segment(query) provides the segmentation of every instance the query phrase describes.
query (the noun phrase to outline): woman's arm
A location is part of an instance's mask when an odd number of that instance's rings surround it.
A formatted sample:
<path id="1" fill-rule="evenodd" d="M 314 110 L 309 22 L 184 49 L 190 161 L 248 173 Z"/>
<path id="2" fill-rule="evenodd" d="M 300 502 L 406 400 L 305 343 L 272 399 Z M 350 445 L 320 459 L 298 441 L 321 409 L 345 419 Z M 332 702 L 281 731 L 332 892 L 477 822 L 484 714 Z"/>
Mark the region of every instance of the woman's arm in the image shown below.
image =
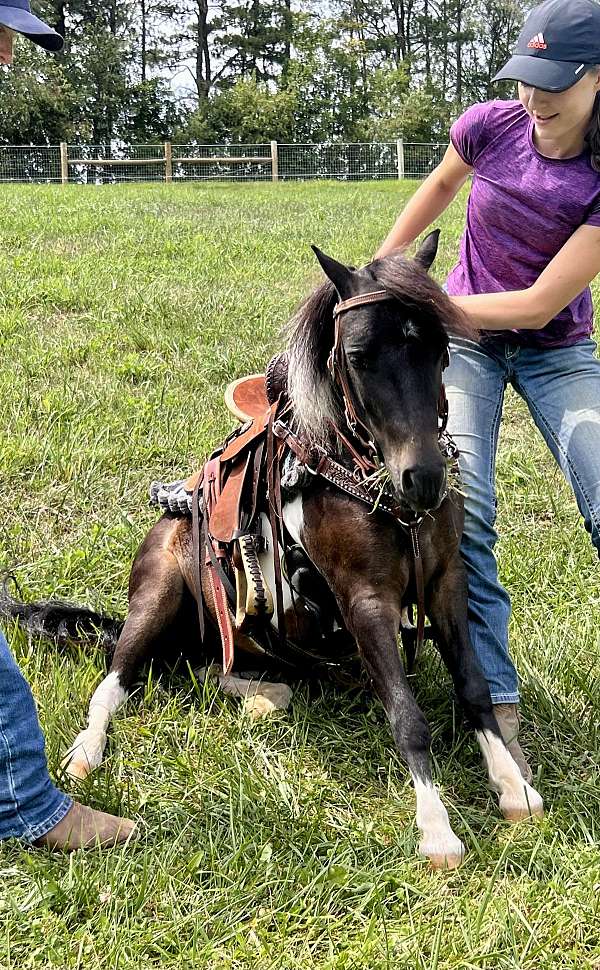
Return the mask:
<path id="1" fill-rule="evenodd" d="M 389 234 L 376 253 L 374 258 L 384 257 L 396 249 L 405 247 L 411 243 L 446 209 L 473 170 L 463 160 L 451 144 L 442 161 L 420 186 L 403 209 Z"/>
<path id="2" fill-rule="evenodd" d="M 574 232 L 531 287 L 521 290 L 496 293 L 461 296 L 452 296 L 451 300 L 465 312 L 478 328 L 483 330 L 542 329 L 583 290 L 600 272 L 600 227 L 584 225 Z"/>

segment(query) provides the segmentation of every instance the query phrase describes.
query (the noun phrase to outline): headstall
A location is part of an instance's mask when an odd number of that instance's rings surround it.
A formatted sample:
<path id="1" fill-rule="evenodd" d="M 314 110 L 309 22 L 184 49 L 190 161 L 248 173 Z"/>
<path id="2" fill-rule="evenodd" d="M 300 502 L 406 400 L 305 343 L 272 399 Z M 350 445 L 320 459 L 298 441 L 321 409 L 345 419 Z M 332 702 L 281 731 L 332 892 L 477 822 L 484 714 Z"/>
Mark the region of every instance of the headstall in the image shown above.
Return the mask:
<path id="1" fill-rule="evenodd" d="M 333 311 L 335 328 L 333 345 L 328 358 L 328 369 L 334 382 L 340 389 L 344 405 L 345 419 L 350 432 L 367 452 L 367 462 L 368 470 L 376 469 L 377 448 L 369 430 L 357 415 L 353 401 L 347 373 L 347 360 L 341 340 L 341 315 L 350 310 L 375 303 L 393 300 L 394 296 L 387 291 L 382 289 L 351 297 L 336 304 Z M 442 438 L 446 431 L 448 416 L 448 405 L 444 386 L 442 382 L 438 404 L 438 416 L 440 423 L 438 427 L 438 438 Z M 335 428 L 338 435 L 350 450 L 359 467 L 365 463 L 364 457 L 358 455 L 341 432 Z M 446 348 L 442 364 L 442 371 L 449 365 L 449 354 Z"/>

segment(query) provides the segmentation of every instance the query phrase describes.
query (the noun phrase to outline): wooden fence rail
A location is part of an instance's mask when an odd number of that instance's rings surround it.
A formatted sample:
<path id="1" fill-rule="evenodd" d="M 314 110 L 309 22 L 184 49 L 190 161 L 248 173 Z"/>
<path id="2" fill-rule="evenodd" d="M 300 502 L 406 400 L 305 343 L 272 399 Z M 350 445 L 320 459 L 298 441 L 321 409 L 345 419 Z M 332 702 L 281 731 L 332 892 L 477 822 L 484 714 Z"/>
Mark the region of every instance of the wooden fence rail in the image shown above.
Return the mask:
<path id="1" fill-rule="evenodd" d="M 189 156 L 173 158 L 171 142 L 167 141 L 164 145 L 164 156 L 147 158 L 70 158 L 68 152 L 68 145 L 65 141 L 60 143 L 60 161 L 61 181 L 63 185 L 69 183 L 69 166 L 83 165 L 95 167 L 122 166 L 165 165 L 165 182 L 173 182 L 173 164 L 209 164 L 220 163 L 227 164 L 252 163 L 269 164 L 271 168 L 271 177 L 273 182 L 278 181 L 278 145 L 277 141 L 271 141 L 271 155 L 257 156 Z"/>
<path id="2" fill-rule="evenodd" d="M 230 164 L 265 164 L 271 166 L 271 178 L 273 182 L 279 181 L 279 153 L 277 140 L 270 143 L 270 155 L 189 156 L 173 157 L 173 144 L 169 141 L 163 142 L 163 156 L 132 158 L 100 158 L 96 157 L 80 158 L 70 158 L 68 145 L 65 141 L 60 143 L 60 181 L 64 185 L 69 183 L 69 166 L 81 166 L 103 168 L 145 166 L 145 165 L 164 166 L 164 181 L 173 182 L 173 167 L 181 165 Z M 398 179 L 405 178 L 404 144 L 401 139 L 396 142 L 397 167 Z"/>

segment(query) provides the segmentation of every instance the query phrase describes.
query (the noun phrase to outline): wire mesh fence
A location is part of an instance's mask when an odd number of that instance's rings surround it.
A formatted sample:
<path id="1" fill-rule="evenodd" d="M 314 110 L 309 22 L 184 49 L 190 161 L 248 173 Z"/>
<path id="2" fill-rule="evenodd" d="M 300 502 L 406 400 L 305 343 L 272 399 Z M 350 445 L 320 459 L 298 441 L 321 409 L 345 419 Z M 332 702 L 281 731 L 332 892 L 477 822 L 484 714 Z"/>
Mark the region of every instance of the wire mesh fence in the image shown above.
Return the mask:
<path id="1" fill-rule="evenodd" d="M 423 178 L 440 162 L 447 143 L 407 143 L 399 140 L 385 143 L 264 144 L 242 145 L 181 145 L 168 142 L 152 145 L 91 145 L 63 144 L 56 146 L 0 146 L 0 182 L 20 182 L 100 184 L 155 181 L 180 182 L 189 181 L 264 181 L 325 179 L 348 180 Z"/>
<path id="2" fill-rule="evenodd" d="M 273 180 L 273 143 L 248 145 L 172 145 L 172 170 L 173 180 L 181 181 L 188 180 L 249 180 L 254 181 Z"/>
<path id="3" fill-rule="evenodd" d="M 0 146 L 0 182 L 61 182 L 60 156 L 59 146 Z"/>

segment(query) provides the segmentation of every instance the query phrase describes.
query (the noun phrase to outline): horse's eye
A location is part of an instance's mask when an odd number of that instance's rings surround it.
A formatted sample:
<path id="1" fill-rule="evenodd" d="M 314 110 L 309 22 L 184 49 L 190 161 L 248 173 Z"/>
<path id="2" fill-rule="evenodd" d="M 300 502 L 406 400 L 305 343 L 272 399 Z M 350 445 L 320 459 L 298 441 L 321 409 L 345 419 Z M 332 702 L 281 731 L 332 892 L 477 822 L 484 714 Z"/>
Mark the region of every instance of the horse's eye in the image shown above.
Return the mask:
<path id="1" fill-rule="evenodd" d="M 350 365 L 356 370 L 369 370 L 373 365 L 373 360 L 363 352 L 350 352 L 347 356 Z"/>

